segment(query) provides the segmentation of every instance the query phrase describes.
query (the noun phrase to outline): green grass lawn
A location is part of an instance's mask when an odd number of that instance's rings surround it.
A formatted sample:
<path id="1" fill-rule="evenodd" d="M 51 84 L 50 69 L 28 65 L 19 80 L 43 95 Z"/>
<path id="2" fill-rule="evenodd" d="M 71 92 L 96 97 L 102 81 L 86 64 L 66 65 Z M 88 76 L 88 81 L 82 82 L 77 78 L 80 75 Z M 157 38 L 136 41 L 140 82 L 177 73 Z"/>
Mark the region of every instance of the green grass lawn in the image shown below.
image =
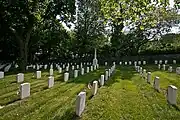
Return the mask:
<path id="1" fill-rule="evenodd" d="M 180 120 L 180 93 L 178 90 L 177 106 L 171 106 L 167 104 L 166 97 L 166 91 L 169 84 L 175 85 L 178 88 L 180 88 L 180 76 L 175 73 L 176 72 L 171 73 L 162 70 L 158 70 L 156 66 L 150 65 L 152 66 L 144 66 L 145 69 L 152 72 L 152 80 L 150 85 L 134 70 L 134 67 L 117 67 L 116 71 L 112 77 L 106 82 L 104 86 L 99 88 L 96 96 L 91 97 L 91 90 L 87 89 L 87 83 L 92 80 L 97 79 L 104 73 L 104 68 L 102 68 L 93 72 L 86 74 L 75 79 L 71 78 L 68 82 L 63 82 L 62 74 L 56 73 L 56 80 L 55 85 L 52 89 L 47 89 L 47 80 L 48 72 L 43 72 L 43 78 L 39 80 L 32 78 L 32 73 L 27 73 L 25 76 L 28 78 L 26 80 L 31 83 L 31 88 L 32 92 L 30 97 L 24 100 L 17 100 L 19 99 L 16 94 L 16 91 L 19 84 L 15 83 L 14 75 L 10 75 L 6 77 L 4 81 L 0 81 L 0 105 L 8 105 L 0 110 L 0 119 L 5 120 L 29 120 L 27 119 L 35 120 L 39 119 L 44 120 L 54 119 L 55 120 L 74 120 L 78 119 L 85 120 L 148 120 Z M 86 105 L 85 111 L 83 113 L 81 118 L 75 117 L 75 101 L 78 93 L 85 90 L 87 92 Z M 161 91 L 159 92 L 155 91 L 152 85 L 155 76 L 160 76 L 160 85 Z"/>

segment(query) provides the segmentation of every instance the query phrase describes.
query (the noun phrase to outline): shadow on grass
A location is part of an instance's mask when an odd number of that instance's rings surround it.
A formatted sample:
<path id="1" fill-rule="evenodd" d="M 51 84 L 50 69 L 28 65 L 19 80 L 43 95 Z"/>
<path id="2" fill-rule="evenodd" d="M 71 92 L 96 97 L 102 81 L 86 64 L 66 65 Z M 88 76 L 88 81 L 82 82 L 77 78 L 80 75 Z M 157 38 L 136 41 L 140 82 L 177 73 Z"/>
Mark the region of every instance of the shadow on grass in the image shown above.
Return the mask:
<path id="1" fill-rule="evenodd" d="M 79 119 L 81 118 L 76 115 L 74 109 L 75 111 L 75 109 L 71 107 L 72 108 L 67 109 L 65 113 L 64 112 L 63 116 L 57 116 L 52 120 L 81 120 Z"/>
<path id="2" fill-rule="evenodd" d="M 172 107 L 173 107 L 178 111 L 180 111 L 180 107 L 176 105 L 172 105 Z"/>

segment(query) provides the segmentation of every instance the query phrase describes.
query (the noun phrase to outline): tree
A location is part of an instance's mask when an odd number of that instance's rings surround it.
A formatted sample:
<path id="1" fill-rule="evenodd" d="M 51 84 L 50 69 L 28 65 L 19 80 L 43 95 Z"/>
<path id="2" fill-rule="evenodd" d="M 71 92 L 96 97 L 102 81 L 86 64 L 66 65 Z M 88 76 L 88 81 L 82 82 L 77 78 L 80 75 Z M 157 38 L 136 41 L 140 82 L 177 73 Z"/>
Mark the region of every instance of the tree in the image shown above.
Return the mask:
<path id="1" fill-rule="evenodd" d="M 33 0 L 15 1 L 10 1 L 2 0 L 0 1 L 1 7 L 0 5 L 1 10 L 0 14 L 1 18 L 1 29 L 5 29 L 6 32 L 10 35 L 14 34 L 17 44 L 18 42 L 19 56 L 19 63 L 21 70 L 23 72 L 28 61 L 28 57 L 29 49 L 28 49 L 31 38 L 32 31 L 36 28 L 35 27 L 46 19 L 50 19 L 55 18 L 57 14 L 61 14 L 59 15 L 65 14 L 69 15 L 69 13 L 73 13 L 74 8 L 74 1 L 70 0 L 63 1 L 51 0 L 37 0 L 31 1 Z M 61 20 L 63 20 L 68 17 L 65 17 Z"/>
<path id="2" fill-rule="evenodd" d="M 100 4 L 99 0 L 79 0 L 78 3 L 78 11 L 77 18 L 76 29 L 75 27 L 77 42 L 74 44 L 76 44 L 76 48 L 80 50 L 78 50 L 79 52 L 77 53 L 83 53 L 88 52 L 93 50 L 94 52 L 94 48 L 98 48 L 102 45 L 104 44 L 104 24 L 103 24 L 101 15 L 100 10 Z"/>

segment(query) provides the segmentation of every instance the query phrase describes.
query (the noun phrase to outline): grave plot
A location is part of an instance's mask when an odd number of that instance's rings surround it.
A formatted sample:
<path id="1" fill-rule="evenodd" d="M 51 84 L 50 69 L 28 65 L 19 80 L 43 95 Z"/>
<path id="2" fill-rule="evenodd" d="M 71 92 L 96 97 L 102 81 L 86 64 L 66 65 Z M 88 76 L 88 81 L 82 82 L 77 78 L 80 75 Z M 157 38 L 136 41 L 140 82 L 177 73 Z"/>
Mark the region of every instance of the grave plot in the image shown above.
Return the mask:
<path id="1" fill-rule="evenodd" d="M 158 92 L 153 88 L 153 84 L 154 76 L 158 76 L 157 75 L 156 71 L 152 71 L 150 70 L 152 75 L 152 79 L 150 80 L 151 84 L 148 84 L 146 80 L 135 71 L 134 72 L 134 67 L 124 66 L 116 69 L 116 73 L 112 76 L 111 80 L 107 82 L 105 86 L 104 86 L 98 90 L 98 94 L 89 101 L 87 101 L 85 110 L 81 117 L 82 120 L 92 120 L 103 119 L 101 120 L 110 119 L 114 120 L 125 119 L 133 119 L 142 120 L 146 119 L 150 120 L 155 119 L 171 119 L 178 120 L 180 114 L 179 110 L 180 106 L 180 99 L 178 91 L 179 86 L 178 79 L 175 77 L 177 73 L 173 73 L 175 75 L 170 78 L 166 78 L 166 73 L 169 77 L 171 73 L 161 70 L 161 74 L 160 79 L 160 90 L 165 87 L 167 94 L 167 90 L 172 93 L 167 96 L 164 93 L 165 91 Z M 169 103 L 177 103 L 176 106 L 168 104 L 167 100 L 168 98 Z M 177 97 L 177 100 L 169 99 L 173 97 Z M 146 66 L 145 70 L 150 71 L 146 69 L 152 66 Z M 171 84 L 175 85 L 176 87 L 167 85 Z M 172 83 L 176 83 L 176 80 L 178 84 L 174 84 Z M 164 83 L 161 83 L 164 79 Z M 174 95 L 177 93 L 177 96 Z M 165 86 L 165 82 L 166 84 L 167 86 Z"/>
<path id="2" fill-rule="evenodd" d="M 48 77 L 50 76 L 54 76 L 54 79 L 55 83 L 53 84 L 58 84 L 64 82 L 63 79 L 63 72 L 62 74 L 58 73 L 60 71 L 55 70 L 54 72 L 51 68 L 49 71 L 47 69 L 46 72 L 42 72 L 42 77 L 38 76 L 38 79 L 37 76 L 37 72 L 33 73 L 28 73 L 24 75 L 23 75 L 24 80 L 23 80 L 19 82 L 18 83 L 16 79 L 19 77 L 16 77 L 20 74 L 16 75 L 10 75 L 5 77 L 4 80 L 0 81 L 1 92 L 0 93 L 0 105 L 2 106 L 10 104 L 19 100 L 20 100 L 20 94 L 19 87 L 20 89 L 20 84 L 24 82 L 32 84 L 31 85 L 31 94 L 33 94 L 47 89 L 51 87 L 52 87 L 52 82 L 48 82 Z M 74 72 L 71 70 L 66 71 L 69 73 L 69 79 L 75 78 L 73 77 Z M 84 67 L 86 67 L 85 65 Z M 52 66 L 51 67 L 52 69 Z M 39 74 L 39 71 L 38 72 Z"/>
<path id="3" fill-rule="evenodd" d="M 27 99 L 25 101 L 19 102 L 15 104 L 4 107 L 6 108 L 0 109 L 0 114 L 2 119 L 17 119 L 21 118 L 26 119 L 38 119 L 36 118 L 45 119 L 49 118 L 54 119 L 64 119 L 68 116 L 65 114 L 70 114 L 71 112 L 75 113 L 75 105 L 76 95 L 85 88 L 87 87 L 87 83 L 92 80 L 98 78 L 104 71 L 104 69 L 100 69 L 93 72 L 80 76 L 75 79 L 70 80 L 67 82 L 62 82 L 61 84 L 57 84 L 53 87 L 51 89 L 47 89 L 32 95 Z M 66 112 L 69 111 L 70 113 Z"/>

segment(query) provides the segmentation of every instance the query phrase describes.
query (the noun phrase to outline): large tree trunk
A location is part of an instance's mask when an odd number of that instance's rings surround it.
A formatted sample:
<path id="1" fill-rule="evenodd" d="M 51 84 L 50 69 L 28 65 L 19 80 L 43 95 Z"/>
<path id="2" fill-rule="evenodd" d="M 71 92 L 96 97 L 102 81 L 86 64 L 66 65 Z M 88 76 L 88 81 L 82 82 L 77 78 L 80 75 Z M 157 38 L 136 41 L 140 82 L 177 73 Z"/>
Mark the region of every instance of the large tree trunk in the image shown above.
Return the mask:
<path id="1" fill-rule="evenodd" d="M 20 54 L 19 58 L 20 58 L 18 62 L 20 69 L 21 72 L 25 72 L 27 63 L 28 61 L 28 48 L 30 37 L 33 27 L 32 27 L 30 28 L 29 28 L 25 36 L 25 37 L 24 39 L 23 35 L 19 35 L 16 31 L 17 30 L 12 29 L 16 37 L 19 44 L 19 50 Z"/>

